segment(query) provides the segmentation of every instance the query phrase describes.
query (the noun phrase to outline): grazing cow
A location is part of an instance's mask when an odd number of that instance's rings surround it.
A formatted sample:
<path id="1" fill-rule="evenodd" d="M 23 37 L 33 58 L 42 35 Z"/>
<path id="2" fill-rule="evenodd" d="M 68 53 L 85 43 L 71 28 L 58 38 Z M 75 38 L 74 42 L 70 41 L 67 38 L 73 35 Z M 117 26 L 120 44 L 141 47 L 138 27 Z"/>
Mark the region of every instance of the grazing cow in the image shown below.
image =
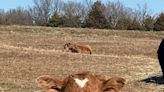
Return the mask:
<path id="1" fill-rule="evenodd" d="M 162 71 L 164 77 L 164 38 L 161 42 L 157 51 L 158 57 L 158 58 Z"/>
<path id="2" fill-rule="evenodd" d="M 37 81 L 38 85 L 42 85 L 38 87 L 44 88 L 42 89 L 46 92 L 117 92 L 121 90 L 119 89 L 122 89 L 125 84 L 125 79 L 118 77 L 113 77 L 107 80 L 103 78 L 96 75 L 94 75 L 89 72 L 84 72 L 82 73 L 71 75 L 65 78 L 62 82 L 55 79 L 49 76 L 47 76 L 45 75 L 38 78 L 37 77 Z"/>
<path id="3" fill-rule="evenodd" d="M 64 46 L 64 51 L 68 52 L 79 53 L 92 54 L 91 47 L 88 45 L 82 45 L 71 43 L 66 43 Z"/>

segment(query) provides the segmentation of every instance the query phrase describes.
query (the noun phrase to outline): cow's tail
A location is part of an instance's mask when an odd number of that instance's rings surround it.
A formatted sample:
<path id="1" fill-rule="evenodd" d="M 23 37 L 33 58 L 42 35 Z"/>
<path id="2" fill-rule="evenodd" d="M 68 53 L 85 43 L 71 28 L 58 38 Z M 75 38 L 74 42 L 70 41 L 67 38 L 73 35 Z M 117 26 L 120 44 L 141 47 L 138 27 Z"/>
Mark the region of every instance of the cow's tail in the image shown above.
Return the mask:
<path id="1" fill-rule="evenodd" d="M 92 51 L 91 46 L 87 45 L 86 45 L 89 51 L 89 54 L 92 54 Z"/>

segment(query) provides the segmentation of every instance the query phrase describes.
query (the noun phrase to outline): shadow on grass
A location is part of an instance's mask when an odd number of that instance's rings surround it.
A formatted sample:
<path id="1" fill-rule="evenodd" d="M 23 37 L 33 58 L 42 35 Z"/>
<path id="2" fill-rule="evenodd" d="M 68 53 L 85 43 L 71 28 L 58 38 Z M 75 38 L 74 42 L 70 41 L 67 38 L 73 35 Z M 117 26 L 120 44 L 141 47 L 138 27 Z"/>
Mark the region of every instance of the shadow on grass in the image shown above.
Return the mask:
<path id="1" fill-rule="evenodd" d="M 154 76 L 152 77 L 151 77 L 141 80 L 141 82 L 150 83 L 160 84 L 164 84 L 164 80 L 163 76 Z"/>

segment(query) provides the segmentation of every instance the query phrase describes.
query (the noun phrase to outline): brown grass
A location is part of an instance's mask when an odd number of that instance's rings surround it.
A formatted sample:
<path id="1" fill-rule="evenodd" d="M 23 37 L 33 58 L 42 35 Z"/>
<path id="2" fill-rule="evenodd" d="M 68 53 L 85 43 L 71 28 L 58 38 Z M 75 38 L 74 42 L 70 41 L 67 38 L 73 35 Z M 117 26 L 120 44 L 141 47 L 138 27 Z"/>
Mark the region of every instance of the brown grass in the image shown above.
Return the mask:
<path id="1" fill-rule="evenodd" d="M 127 84 L 121 92 L 164 92 L 164 86 L 156 83 L 146 83 L 142 80 L 152 77 L 156 76 L 157 77 L 161 75 L 161 72 L 156 55 L 156 52 L 161 39 L 164 37 L 164 32 L 152 32 L 134 31 L 130 31 L 122 30 L 124 31 L 114 30 L 108 30 L 88 29 L 66 28 L 53 28 L 39 27 L 17 26 L 0 26 L 0 92 L 40 92 L 37 90 L 40 90 L 35 83 L 35 80 L 38 76 L 48 74 L 53 75 L 60 79 L 61 79 L 70 74 L 88 70 L 94 73 L 103 75 L 107 78 L 114 76 L 119 76 L 124 78 L 127 80 Z M 88 44 L 92 46 L 93 50 L 93 55 L 81 54 L 70 53 L 62 52 L 65 42 L 74 42 L 82 44 Z"/>

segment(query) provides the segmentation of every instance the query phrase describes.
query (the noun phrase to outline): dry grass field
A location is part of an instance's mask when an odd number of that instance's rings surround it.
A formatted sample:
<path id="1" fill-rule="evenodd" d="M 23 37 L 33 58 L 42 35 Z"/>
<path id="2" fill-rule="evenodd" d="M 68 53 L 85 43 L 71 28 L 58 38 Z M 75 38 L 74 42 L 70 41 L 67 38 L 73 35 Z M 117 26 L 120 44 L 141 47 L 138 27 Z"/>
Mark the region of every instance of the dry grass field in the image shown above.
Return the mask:
<path id="1" fill-rule="evenodd" d="M 134 31 L 130 31 L 122 30 L 124 31 L 114 30 L 106 30 L 90 29 L 68 28 L 29 27 L 29 26 L 0 26 L 0 92 L 41 92 L 35 83 L 36 78 L 41 75 L 48 74 L 54 76 L 59 79 L 63 78 L 70 74 L 85 71 L 90 71 L 96 74 L 104 75 L 107 79 L 113 76 L 118 76 L 122 77 L 126 79 L 126 84 L 121 92 L 164 92 L 164 85 L 159 83 L 163 81 L 161 78 L 161 72 L 156 53 L 161 40 L 164 36 L 164 32 L 152 32 Z M 78 54 L 66 52 L 63 52 L 63 45 L 67 42 L 73 42 L 83 44 L 90 44 L 93 50 L 93 55 L 83 54 Z"/>

